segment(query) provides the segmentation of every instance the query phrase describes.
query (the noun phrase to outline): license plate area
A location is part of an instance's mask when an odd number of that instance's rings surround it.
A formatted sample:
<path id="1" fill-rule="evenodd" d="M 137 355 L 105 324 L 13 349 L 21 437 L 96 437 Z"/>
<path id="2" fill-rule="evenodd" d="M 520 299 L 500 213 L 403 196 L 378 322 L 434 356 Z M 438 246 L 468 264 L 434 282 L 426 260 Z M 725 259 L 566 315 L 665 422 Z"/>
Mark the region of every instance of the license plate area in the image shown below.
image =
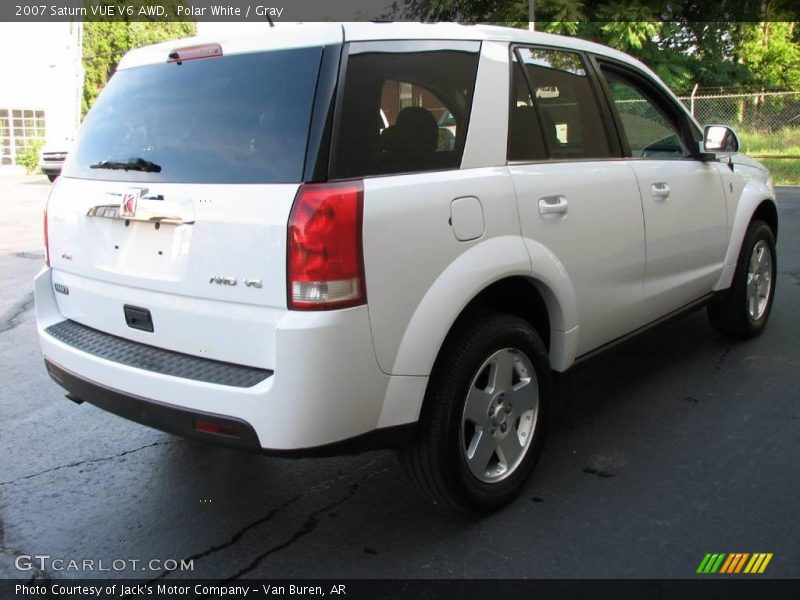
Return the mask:
<path id="1" fill-rule="evenodd" d="M 178 226 L 171 224 L 161 224 L 105 219 L 95 219 L 90 223 L 92 231 L 89 239 L 92 246 L 90 254 L 94 259 L 95 267 L 109 272 L 145 278 L 178 281 L 184 277 L 191 240 L 192 226 Z"/>

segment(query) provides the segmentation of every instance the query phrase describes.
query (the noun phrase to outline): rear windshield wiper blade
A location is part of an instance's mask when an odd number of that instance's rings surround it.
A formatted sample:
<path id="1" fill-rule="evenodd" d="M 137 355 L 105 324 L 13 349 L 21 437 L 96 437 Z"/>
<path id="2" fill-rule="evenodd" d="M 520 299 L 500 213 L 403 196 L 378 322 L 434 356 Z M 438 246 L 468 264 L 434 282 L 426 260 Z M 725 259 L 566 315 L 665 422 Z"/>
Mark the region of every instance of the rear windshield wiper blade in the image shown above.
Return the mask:
<path id="1" fill-rule="evenodd" d="M 121 170 L 130 171 L 128 170 L 161 173 L 161 166 L 157 164 L 142 158 L 131 158 L 126 161 L 114 161 L 104 160 L 90 166 L 91 169 L 98 169 Z"/>

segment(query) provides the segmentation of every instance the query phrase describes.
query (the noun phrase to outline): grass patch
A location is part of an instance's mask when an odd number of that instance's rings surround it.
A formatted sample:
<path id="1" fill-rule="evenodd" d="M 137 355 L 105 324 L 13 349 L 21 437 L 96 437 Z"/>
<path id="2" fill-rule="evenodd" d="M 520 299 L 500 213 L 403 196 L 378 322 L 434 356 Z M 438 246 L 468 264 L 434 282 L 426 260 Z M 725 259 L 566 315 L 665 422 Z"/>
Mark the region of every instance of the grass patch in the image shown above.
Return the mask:
<path id="1" fill-rule="evenodd" d="M 761 155 L 784 156 L 800 156 L 800 128 L 787 128 L 771 133 L 761 133 L 753 131 L 746 131 L 738 132 L 743 146 L 743 153 L 747 155 L 752 156 L 771 171 L 775 185 L 800 185 L 800 159 L 783 158 L 763 159 L 757 157 Z"/>

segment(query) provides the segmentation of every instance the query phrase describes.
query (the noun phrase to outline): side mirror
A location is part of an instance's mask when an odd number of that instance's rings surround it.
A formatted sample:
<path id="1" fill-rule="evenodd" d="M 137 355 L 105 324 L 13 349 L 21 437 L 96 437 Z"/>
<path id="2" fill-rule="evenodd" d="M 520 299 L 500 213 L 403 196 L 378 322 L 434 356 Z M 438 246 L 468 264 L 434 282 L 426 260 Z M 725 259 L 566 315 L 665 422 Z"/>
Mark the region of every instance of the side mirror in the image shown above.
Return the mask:
<path id="1" fill-rule="evenodd" d="M 740 151 L 740 142 L 738 136 L 732 128 L 722 125 L 707 125 L 704 129 L 702 148 L 702 152 L 715 155 L 718 158 L 730 157 L 736 154 Z"/>

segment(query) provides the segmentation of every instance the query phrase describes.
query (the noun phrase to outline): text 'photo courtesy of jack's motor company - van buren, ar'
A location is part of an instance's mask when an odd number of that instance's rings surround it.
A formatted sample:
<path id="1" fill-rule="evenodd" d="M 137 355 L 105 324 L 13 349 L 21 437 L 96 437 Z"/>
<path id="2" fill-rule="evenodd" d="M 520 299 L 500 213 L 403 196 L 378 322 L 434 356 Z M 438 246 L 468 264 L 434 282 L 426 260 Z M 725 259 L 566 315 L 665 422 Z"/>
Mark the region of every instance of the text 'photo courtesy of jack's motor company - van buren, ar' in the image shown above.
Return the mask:
<path id="1" fill-rule="evenodd" d="M 253 585 L 220 585 L 198 584 L 186 585 L 164 584 L 138 584 L 134 585 L 120 584 L 95 585 L 59 584 L 38 585 L 16 584 L 15 589 L 15 597 L 63 596 L 72 598 L 77 597 L 95 597 L 99 598 L 149 596 L 185 596 L 192 594 L 204 597 L 208 596 L 219 597 L 245 598 L 249 595 L 253 597 L 283 597 L 288 596 L 299 597 L 328 595 L 342 597 L 347 595 L 346 584 L 315 585 L 311 586 L 290 584 L 286 585 L 261 584 L 257 586 Z"/>

